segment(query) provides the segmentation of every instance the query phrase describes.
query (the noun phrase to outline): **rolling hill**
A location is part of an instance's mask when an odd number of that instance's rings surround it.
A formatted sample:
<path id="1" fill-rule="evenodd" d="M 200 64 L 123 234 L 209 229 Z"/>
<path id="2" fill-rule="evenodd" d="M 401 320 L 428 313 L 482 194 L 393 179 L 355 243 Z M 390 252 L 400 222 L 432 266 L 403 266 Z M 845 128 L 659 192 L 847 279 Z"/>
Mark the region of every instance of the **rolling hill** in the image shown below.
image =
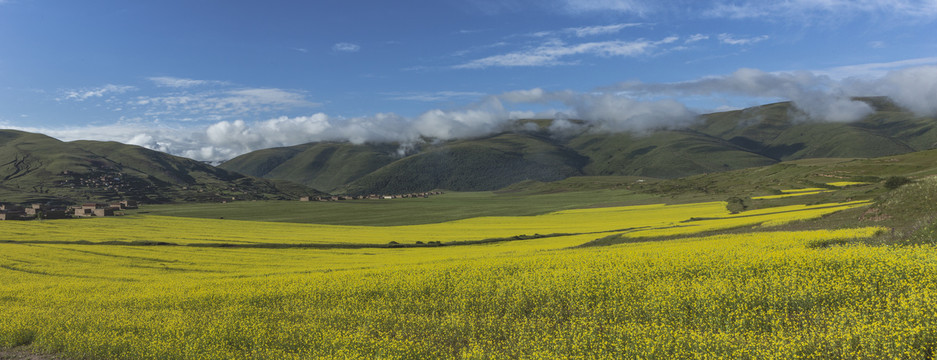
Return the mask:
<path id="1" fill-rule="evenodd" d="M 424 144 L 414 153 L 404 157 L 397 154 L 398 144 L 313 143 L 283 148 L 261 150 L 240 156 L 220 165 L 224 169 L 260 177 L 293 181 L 331 192 L 355 194 L 423 191 L 438 188 L 457 190 L 494 190 L 522 180 L 553 181 L 572 176 L 612 175 L 675 178 L 775 164 L 784 161 L 814 158 L 868 158 L 908 153 L 937 147 L 937 119 L 919 117 L 896 106 L 887 98 L 860 98 L 877 110 L 861 121 L 850 123 L 836 123 L 811 120 L 787 101 L 740 110 L 702 115 L 697 123 L 687 129 L 658 131 L 645 134 L 619 133 L 597 133 L 585 126 L 578 134 L 556 137 L 546 131 L 551 120 L 521 120 L 539 125 L 539 130 L 529 130 L 530 126 L 517 126 L 516 130 L 479 138 Z"/>
<path id="2" fill-rule="evenodd" d="M 215 201 L 237 199 L 291 198 L 316 192 L 304 186 L 281 181 L 255 178 L 211 166 L 198 161 L 174 156 L 140 147 L 112 142 L 86 141 L 63 142 L 45 135 L 9 130 L 0 130 L 0 198 L 5 202 L 41 202 L 48 201 L 68 203 L 84 201 L 104 201 L 128 199 L 151 203 L 178 201 Z"/>

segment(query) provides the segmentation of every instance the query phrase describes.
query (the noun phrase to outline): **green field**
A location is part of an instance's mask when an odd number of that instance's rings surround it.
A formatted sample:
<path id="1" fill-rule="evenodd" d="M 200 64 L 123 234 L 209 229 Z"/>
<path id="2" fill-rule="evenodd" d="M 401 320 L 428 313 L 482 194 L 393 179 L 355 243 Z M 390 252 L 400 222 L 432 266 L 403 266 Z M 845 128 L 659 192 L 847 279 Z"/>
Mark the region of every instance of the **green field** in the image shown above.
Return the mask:
<path id="1" fill-rule="evenodd" d="M 187 204 L 148 205 L 135 213 L 202 218 L 248 220 L 343 225 L 400 225 L 421 224 L 455 220 L 483 216 L 518 215 L 535 215 L 560 210 L 594 206 L 606 206 L 660 202 L 655 196 L 615 190 L 594 190 L 582 192 L 566 192 L 536 195 L 487 192 L 446 193 L 425 198 L 378 200 L 362 200 L 327 202 L 271 201 L 246 202 Z"/>

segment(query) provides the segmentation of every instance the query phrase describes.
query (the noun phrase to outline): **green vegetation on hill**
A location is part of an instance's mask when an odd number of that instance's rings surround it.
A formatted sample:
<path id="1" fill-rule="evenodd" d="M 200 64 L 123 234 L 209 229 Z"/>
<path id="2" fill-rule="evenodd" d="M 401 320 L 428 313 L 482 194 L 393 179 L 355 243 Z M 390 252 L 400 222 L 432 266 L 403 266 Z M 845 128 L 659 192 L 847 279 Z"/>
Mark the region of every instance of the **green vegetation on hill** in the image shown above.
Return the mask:
<path id="1" fill-rule="evenodd" d="M 43 135 L 9 130 L 0 130 L 0 200 L 13 203 L 46 202 L 72 203 L 87 201 L 108 201 L 127 199 L 150 203 L 181 201 L 217 201 L 239 199 L 285 199 L 317 192 L 304 186 L 280 181 L 249 177 L 193 160 L 174 156 L 140 147 L 112 142 L 85 141 L 65 142 Z"/>
<path id="2" fill-rule="evenodd" d="M 573 176 L 616 175 L 673 178 L 763 166 L 785 161 L 813 158 L 863 158 L 895 155 L 930 149 L 937 146 L 935 119 L 918 117 L 901 109 L 885 98 L 861 98 L 877 110 L 861 121 L 850 123 L 832 123 L 810 119 L 790 103 L 777 103 L 741 110 L 703 115 L 698 123 L 688 129 L 656 131 L 644 134 L 621 133 L 611 134 L 594 132 L 582 121 L 575 122 L 583 127 L 579 133 L 562 137 L 552 136 L 548 131 L 552 119 L 520 120 L 509 132 L 473 139 L 448 141 L 426 144 L 407 157 L 396 156 L 396 145 L 333 143 L 313 143 L 286 148 L 262 150 L 233 159 L 220 167 L 256 176 L 293 181 L 331 192 L 356 194 L 424 191 L 437 188 L 463 191 L 492 190 L 523 180 L 553 181 Z"/>
<path id="3" fill-rule="evenodd" d="M 255 151 L 235 158 L 222 164 L 221 168 L 252 176 L 286 180 L 307 185 L 313 188 L 325 191 L 333 191 L 354 181 L 391 163 L 400 157 L 396 154 L 399 144 L 372 144 L 356 145 L 349 143 L 322 142 Z"/>
<path id="4" fill-rule="evenodd" d="M 937 145 L 937 132 L 933 130 L 934 119 L 918 117 L 899 108 L 884 98 L 862 98 L 878 111 L 858 122 L 846 123 L 820 122 L 811 119 L 788 103 L 777 103 L 741 110 L 704 115 L 702 123 L 693 129 L 728 141 L 750 151 L 759 153 L 776 160 L 789 160 L 811 158 L 850 157 L 877 157 L 930 149 Z"/>
<path id="5" fill-rule="evenodd" d="M 495 190 L 523 180 L 554 181 L 582 174 L 578 171 L 586 162 L 585 158 L 570 150 L 553 144 L 547 139 L 525 134 L 506 133 L 483 139 L 457 141 L 429 149 L 395 162 L 357 180 L 343 190 L 349 194 L 388 193 L 393 194 L 428 190 L 438 188 L 459 191 Z"/>
<path id="6" fill-rule="evenodd" d="M 583 169 L 586 175 L 631 175 L 664 178 L 675 178 L 702 173 L 722 171 L 773 164 L 774 160 L 747 150 L 721 139 L 690 131 L 661 131 L 641 136 L 626 133 L 614 134 L 584 134 L 569 141 L 569 146 L 592 160 Z"/>

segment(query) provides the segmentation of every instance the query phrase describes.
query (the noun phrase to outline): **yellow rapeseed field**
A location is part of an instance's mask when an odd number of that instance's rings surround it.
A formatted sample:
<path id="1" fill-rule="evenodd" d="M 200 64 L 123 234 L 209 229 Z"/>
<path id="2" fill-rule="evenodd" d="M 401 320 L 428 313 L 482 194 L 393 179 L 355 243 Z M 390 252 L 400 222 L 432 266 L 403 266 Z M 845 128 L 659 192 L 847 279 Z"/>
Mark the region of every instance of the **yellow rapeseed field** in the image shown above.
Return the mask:
<path id="1" fill-rule="evenodd" d="M 637 231 L 642 237 L 651 234 L 690 234 L 702 231 L 757 224 L 767 221 L 787 221 L 814 217 L 852 207 L 866 205 L 866 202 L 787 206 L 730 215 L 724 202 L 671 205 L 649 205 L 566 210 L 535 216 L 512 216 L 480 217 L 434 224 L 395 226 L 348 226 L 189 218 L 143 215 L 65 220 L 55 220 L 3 223 L 3 230 L 9 240 L 37 242 L 128 242 L 139 241 L 164 242 L 178 245 L 199 244 L 225 244 L 246 245 L 269 244 L 387 244 L 392 241 L 400 243 L 477 241 L 526 235 L 573 234 L 608 234 L 626 231 Z"/>
<path id="2" fill-rule="evenodd" d="M 775 195 L 757 196 L 751 198 L 757 200 L 764 200 L 786 198 L 818 194 L 823 193 L 832 192 L 832 190 L 818 189 L 811 188 L 809 189 L 787 190 L 781 190 L 782 194 Z"/>
<path id="3" fill-rule="evenodd" d="M 856 202 L 766 209 L 731 215 L 721 203 L 572 210 L 533 217 L 478 218 L 429 226 L 393 227 L 332 227 L 141 216 L 87 221 L 0 224 L 13 242 L 0 243 L 0 348 L 27 344 L 68 357 L 98 359 L 330 359 L 689 358 L 930 358 L 937 347 L 937 256 L 935 247 L 873 247 L 857 242 L 885 229 L 865 228 L 787 232 L 777 231 L 693 237 L 699 231 L 768 224 L 818 216 L 866 203 Z M 338 228 L 360 238 L 345 241 L 387 243 L 372 231 L 411 235 L 413 240 L 455 239 L 535 232 L 577 234 L 466 246 L 342 249 L 89 245 L 78 240 L 100 241 L 84 232 L 94 227 L 119 230 L 108 239 L 138 240 L 127 232 L 149 226 L 151 240 L 183 244 L 317 241 L 315 231 L 330 232 L 327 240 L 341 239 Z M 569 248 L 609 234 L 641 235 L 683 234 L 684 238 L 601 247 Z M 30 226 L 43 226 L 53 234 L 42 238 Z M 179 226 L 193 226 L 194 235 L 181 235 Z"/>
<path id="4" fill-rule="evenodd" d="M 870 184 L 867 182 L 858 182 L 843 181 L 839 182 L 834 182 L 826 183 L 826 185 L 834 186 L 839 187 L 845 187 L 859 185 L 863 185 Z"/>

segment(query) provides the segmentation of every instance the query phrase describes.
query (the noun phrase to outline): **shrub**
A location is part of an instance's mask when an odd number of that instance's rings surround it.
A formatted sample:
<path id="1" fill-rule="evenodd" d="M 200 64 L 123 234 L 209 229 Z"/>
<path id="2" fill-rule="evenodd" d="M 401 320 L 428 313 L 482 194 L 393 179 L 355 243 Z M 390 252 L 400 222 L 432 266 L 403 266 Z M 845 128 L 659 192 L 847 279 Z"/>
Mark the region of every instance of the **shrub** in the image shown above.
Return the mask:
<path id="1" fill-rule="evenodd" d="M 727 204 L 726 207 L 729 212 L 733 214 L 736 214 L 746 210 L 748 207 L 745 200 L 747 200 L 740 197 L 731 197 L 726 200 Z"/>
<path id="2" fill-rule="evenodd" d="M 884 184 L 885 188 L 892 190 L 904 185 L 912 182 L 912 180 L 906 177 L 902 176 L 892 176 L 887 178 Z"/>

